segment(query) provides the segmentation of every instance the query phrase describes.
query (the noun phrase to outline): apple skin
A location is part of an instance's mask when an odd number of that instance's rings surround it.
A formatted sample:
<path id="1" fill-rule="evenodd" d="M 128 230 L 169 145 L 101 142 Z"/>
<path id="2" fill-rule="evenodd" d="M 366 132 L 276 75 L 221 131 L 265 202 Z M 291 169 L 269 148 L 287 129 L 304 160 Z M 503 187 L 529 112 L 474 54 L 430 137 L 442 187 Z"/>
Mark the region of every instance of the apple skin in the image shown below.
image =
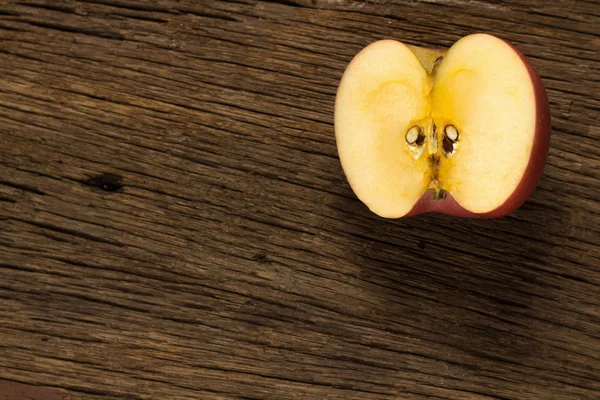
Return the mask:
<path id="1" fill-rule="evenodd" d="M 547 93 L 539 75 L 531 64 L 521 52 L 509 43 L 503 41 L 517 53 L 528 70 L 534 89 L 536 108 L 536 122 L 534 140 L 529 161 L 522 177 L 514 192 L 501 206 L 487 213 L 473 213 L 463 208 L 447 191 L 444 198 L 440 200 L 434 200 L 432 191 L 425 192 L 406 216 L 414 216 L 424 213 L 439 213 L 466 218 L 498 218 L 508 215 L 520 208 L 533 192 L 542 176 L 546 162 L 550 144 L 551 118 Z"/>

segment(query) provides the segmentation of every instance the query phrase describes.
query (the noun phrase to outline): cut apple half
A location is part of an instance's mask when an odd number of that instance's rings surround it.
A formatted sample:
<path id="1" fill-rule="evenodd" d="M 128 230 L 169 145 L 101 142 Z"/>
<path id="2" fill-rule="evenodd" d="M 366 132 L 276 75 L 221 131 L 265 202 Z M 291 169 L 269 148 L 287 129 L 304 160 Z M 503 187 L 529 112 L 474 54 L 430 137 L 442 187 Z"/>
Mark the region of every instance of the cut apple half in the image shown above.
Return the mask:
<path id="1" fill-rule="evenodd" d="M 395 218 L 427 212 L 438 212 L 467 217 L 498 217 L 513 212 L 529 197 L 541 176 L 549 147 L 550 121 L 547 96 L 539 77 L 525 57 L 513 47 L 502 40 L 488 34 L 474 34 L 461 39 L 447 51 L 408 46 L 394 40 L 382 40 L 369 45 L 356 55 L 345 71 L 337 92 L 335 108 L 335 129 L 337 148 L 344 172 L 355 194 L 372 211 L 382 217 Z"/>

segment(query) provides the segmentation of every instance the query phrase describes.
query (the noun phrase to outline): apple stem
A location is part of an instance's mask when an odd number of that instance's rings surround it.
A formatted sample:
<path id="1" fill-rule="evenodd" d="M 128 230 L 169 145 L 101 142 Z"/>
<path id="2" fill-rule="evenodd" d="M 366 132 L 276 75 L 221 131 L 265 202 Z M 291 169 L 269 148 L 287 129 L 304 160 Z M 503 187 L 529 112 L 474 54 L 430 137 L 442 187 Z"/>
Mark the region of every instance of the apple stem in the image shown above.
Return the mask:
<path id="1" fill-rule="evenodd" d="M 435 75 L 439 66 L 443 59 L 443 55 L 440 55 L 434 62 L 434 64 L 430 75 L 433 76 Z"/>

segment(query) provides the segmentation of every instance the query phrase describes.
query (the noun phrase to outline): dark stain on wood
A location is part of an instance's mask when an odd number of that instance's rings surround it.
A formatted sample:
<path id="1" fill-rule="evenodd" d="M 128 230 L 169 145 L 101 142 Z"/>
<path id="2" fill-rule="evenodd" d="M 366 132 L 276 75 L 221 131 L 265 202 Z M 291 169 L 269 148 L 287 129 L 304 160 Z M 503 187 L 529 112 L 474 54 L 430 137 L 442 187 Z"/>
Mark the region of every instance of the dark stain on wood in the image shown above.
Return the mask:
<path id="1" fill-rule="evenodd" d="M 114 174 L 107 173 L 103 173 L 98 175 L 93 176 L 88 179 L 84 180 L 83 183 L 90 186 L 95 187 L 107 192 L 116 192 L 121 190 L 124 186 L 124 181 L 122 177 L 118 175 Z"/>
<path id="2" fill-rule="evenodd" d="M 600 377 L 600 154 L 599 9 L 594 1 L 341 1 L 295 0 L 277 1 L 7 0 L 0 8 L 0 379 L 65 390 L 69 399 L 342 399 L 347 400 L 448 399 L 598 399 Z M 416 45 L 445 48 L 466 34 L 483 31 L 498 35 L 523 51 L 542 76 L 552 106 L 552 145 L 543 179 L 531 199 L 513 215 L 497 220 L 460 220 L 435 214 L 391 222 L 377 218 L 355 198 L 339 166 L 333 130 L 333 109 L 337 84 L 347 64 L 362 47 L 381 38 L 394 38 Z"/>

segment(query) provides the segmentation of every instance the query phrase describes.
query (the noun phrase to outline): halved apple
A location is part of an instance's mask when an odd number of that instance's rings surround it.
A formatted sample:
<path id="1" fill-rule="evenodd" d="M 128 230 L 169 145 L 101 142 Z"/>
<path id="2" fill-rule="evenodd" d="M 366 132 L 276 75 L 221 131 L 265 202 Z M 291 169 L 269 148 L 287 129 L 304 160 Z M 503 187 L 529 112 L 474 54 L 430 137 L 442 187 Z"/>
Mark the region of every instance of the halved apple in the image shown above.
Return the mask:
<path id="1" fill-rule="evenodd" d="M 346 69 L 337 92 L 335 108 L 335 130 L 338 152 L 344 172 L 356 196 L 375 213 L 385 218 L 397 218 L 427 212 L 437 212 L 466 217 L 499 217 L 513 212 L 530 196 L 541 176 L 548 152 L 550 132 L 550 112 L 545 90 L 537 73 L 521 53 L 503 40 L 487 34 L 474 34 L 461 39 L 446 51 L 408 46 L 394 40 L 382 40 L 369 45 L 357 54 Z"/>

